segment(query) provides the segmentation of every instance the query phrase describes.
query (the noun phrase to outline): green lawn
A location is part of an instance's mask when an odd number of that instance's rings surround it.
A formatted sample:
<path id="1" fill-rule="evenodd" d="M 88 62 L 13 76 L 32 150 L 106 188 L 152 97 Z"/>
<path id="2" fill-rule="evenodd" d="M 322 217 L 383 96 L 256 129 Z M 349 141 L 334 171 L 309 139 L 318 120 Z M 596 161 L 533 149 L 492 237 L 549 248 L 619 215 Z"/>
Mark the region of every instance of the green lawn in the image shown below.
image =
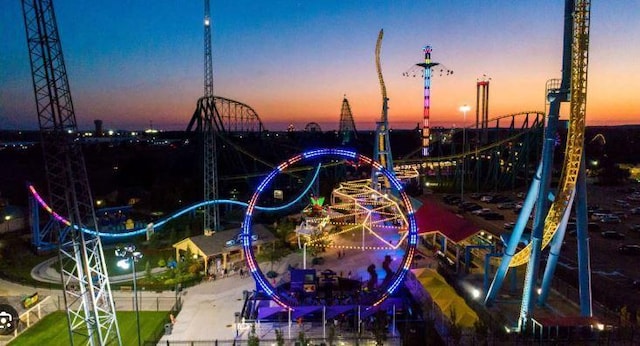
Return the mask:
<path id="1" fill-rule="evenodd" d="M 17 346 L 31 345 L 35 346 L 46 345 L 70 345 L 69 338 L 67 320 L 66 315 L 64 311 L 57 311 L 48 315 L 42 320 L 17 337 L 8 345 Z M 168 321 L 168 312 L 158 312 L 140 311 L 140 323 L 141 339 L 143 343 L 147 340 L 152 341 L 157 341 L 152 339 L 157 331 L 162 329 L 164 324 Z M 136 316 L 135 312 L 117 312 L 117 318 L 123 345 L 131 345 L 137 343 L 137 337 Z M 74 338 L 74 345 L 82 344 L 80 338 Z"/>
<path id="2" fill-rule="evenodd" d="M 161 249 L 140 249 L 144 257 L 136 264 L 136 272 L 143 272 L 146 267 L 146 263 L 149 262 L 151 268 L 157 267 L 158 261 L 160 259 L 168 260 L 171 257 L 175 257 L 175 249 L 171 248 Z M 104 254 L 107 270 L 110 276 L 114 276 L 131 273 L 131 269 L 123 269 L 117 266 L 118 261 L 122 259 L 115 256 L 115 247 L 110 247 L 105 249 L 104 250 Z"/>

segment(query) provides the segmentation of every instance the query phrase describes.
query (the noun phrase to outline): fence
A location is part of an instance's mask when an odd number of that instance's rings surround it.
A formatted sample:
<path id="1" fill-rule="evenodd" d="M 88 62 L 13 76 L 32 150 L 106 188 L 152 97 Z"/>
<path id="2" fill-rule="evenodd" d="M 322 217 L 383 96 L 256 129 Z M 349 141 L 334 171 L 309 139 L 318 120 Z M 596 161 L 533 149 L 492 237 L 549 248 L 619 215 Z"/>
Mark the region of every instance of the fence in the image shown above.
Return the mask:
<path id="1" fill-rule="evenodd" d="M 352 345 L 367 346 L 373 346 L 377 345 L 375 339 L 366 337 L 354 338 L 341 338 L 336 338 L 330 343 L 327 339 L 319 338 L 304 338 L 304 341 L 298 338 L 286 339 L 280 340 L 282 346 L 298 346 L 307 345 L 312 346 L 319 345 L 335 345 L 348 346 Z M 201 340 L 197 341 L 167 341 L 156 345 L 159 346 L 240 346 L 247 346 L 252 344 L 247 340 Z M 383 341 L 383 345 L 387 346 L 400 346 L 403 344 L 401 338 L 387 338 L 387 340 Z M 279 345 L 279 340 L 275 339 L 259 339 L 259 345 Z M 144 346 L 150 346 L 150 344 Z"/>
<path id="2" fill-rule="evenodd" d="M 15 331 L 14 329 L 13 335 L 6 338 L 0 339 L 0 345 L 4 345 L 4 341 L 7 343 L 15 338 L 34 324 L 39 321 L 47 315 L 52 312 L 58 310 L 58 305 L 57 307 L 56 301 L 49 296 L 47 296 L 40 301 L 35 305 L 27 310 L 23 313 L 19 315 L 20 324 L 19 322 Z"/>
<path id="3" fill-rule="evenodd" d="M 141 296 L 141 292 L 138 292 L 138 303 L 139 311 L 171 311 L 178 300 L 180 299 L 179 296 L 173 297 L 147 297 Z M 133 295 L 121 296 L 123 295 L 113 296 L 116 311 L 135 311 L 135 303 Z"/>
<path id="4" fill-rule="evenodd" d="M 171 323 L 169 323 L 162 325 L 158 326 L 154 331 L 150 340 L 146 340 L 142 343 L 146 346 L 155 346 L 166 332 L 170 332 L 173 327 Z M 180 311 L 182 307 L 182 296 L 177 296 L 172 306 L 169 310 L 168 316 L 177 316 Z"/>

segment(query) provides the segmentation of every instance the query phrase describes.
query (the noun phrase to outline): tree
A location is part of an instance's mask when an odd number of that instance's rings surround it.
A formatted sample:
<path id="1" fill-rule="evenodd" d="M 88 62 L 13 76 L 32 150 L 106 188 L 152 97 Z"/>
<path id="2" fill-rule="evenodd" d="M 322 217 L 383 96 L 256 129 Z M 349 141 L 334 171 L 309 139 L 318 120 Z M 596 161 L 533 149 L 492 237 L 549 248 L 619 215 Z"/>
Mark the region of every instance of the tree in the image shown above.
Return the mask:
<path id="1" fill-rule="evenodd" d="M 631 175 L 629 170 L 621 168 L 617 165 L 613 163 L 609 160 L 605 160 L 601 168 L 598 173 L 598 182 L 603 185 L 616 185 L 620 183 L 624 182 L 629 179 Z"/>
<path id="2" fill-rule="evenodd" d="M 249 332 L 247 343 L 248 346 L 259 346 L 259 342 L 260 342 L 259 338 L 257 335 L 255 328 L 255 324 L 252 324 L 250 334 Z"/>
<path id="3" fill-rule="evenodd" d="M 377 345 L 382 346 L 387 338 L 387 332 L 388 328 L 387 321 L 387 315 L 385 310 L 379 310 L 375 315 L 374 323 L 373 328 L 374 337 Z"/>
<path id="4" fill-rule="evenodd" d="M 459 345 L 462 335 L 462 329 L 456 320 L 457 320 L 457 314 L 455 308 L 451 305 L 450 311 L 449 334 L 454 344 L 455 345 Z"/>
<path id="5" fill-rule="evenodd" d="M 488 331 L 488 326 L 483 320 L 479 319 L 474 323 L 474 329 L 476 341 L 477 341 L 479 345 L 486 345 L 487 343 Z"/>
<path id="6" fill-rule="evenodd" d="M 285 341 L 284 338 L 283 333 L 280 329 L 276 329 L 275 332 L 276 338 L 276 342 L 277 346 L 284 346 Z"/>
<path id="7" fill-rule="evenodd" d="M 152 275 L 151 266 L 149 260 L 147 260 L 145 266 L 145 274 L 146 278 L 150 280 L 152 279 Z"/>
<path id="8" fill-rule="evenodd" d="M 329 345 L 329 346 L 333 346 L 336 338 L 336 330 L 334 324 L 332 323 L 329 327 L 329 333 L 328 331 L 327 341 Z"/>
<path id="9" fill-rule="evenodd" d="M 304 331 L 300 331 L 297 338 L 299 343 L 303 346 L 307 346 L 307 345 L 309 341 L 306 337 Z"/>

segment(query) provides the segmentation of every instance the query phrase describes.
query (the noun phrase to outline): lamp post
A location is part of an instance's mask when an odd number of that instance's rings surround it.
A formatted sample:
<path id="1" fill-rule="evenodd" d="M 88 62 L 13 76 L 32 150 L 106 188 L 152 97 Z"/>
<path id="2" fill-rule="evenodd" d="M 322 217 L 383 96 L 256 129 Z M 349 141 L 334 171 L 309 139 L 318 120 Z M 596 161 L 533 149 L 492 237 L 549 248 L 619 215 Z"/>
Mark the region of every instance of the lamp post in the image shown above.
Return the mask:
<path id="1" fill-rule="evenodd" d="M 12 218 L 11 215 L 6 215 L 5 214 L 4 219 L 6 226 L 6 230 L 8 233 L 9 229 L 9 222 L 10 222 Z"/>
<path id="2" fill-rule="evenodd" d="M 128 269 L 130 264 L 132 268 L 133 278 L 133 285 L 134 303 L 136 314 L 138 345 L 140 346 L 141 344 L 140 326 L 139 311 L 137 293 L 137 278 L 136 274 L 135 263 L 139 261 L 143 256 L 141 252 L 137 251 L 134 244 L 129 244 L 122 247 L 118 247 L 115 251 L 115 255 L 123 259 L 118 262 L 118 266 L 124 269 Z"/>
<path id="3" fill-rule="evenodd" d="M 306 269 L 306 251 L 307 243 L 306 241 L 303 245 L 303 269 Z"/>
<path id="4" fill-rule="evenodd" d="M 465 158 L 466 136 L 466 116 L 467 112 L 471 109 L 471 107 L 465 104 L 458 109 L 462 112 L 463 112 L 463 133 L 462 156 L 462 163 L 461 186 L 461 203 L 463 202 L 464 198 L 464 192 L 465 164 L 466 158 Z"/>

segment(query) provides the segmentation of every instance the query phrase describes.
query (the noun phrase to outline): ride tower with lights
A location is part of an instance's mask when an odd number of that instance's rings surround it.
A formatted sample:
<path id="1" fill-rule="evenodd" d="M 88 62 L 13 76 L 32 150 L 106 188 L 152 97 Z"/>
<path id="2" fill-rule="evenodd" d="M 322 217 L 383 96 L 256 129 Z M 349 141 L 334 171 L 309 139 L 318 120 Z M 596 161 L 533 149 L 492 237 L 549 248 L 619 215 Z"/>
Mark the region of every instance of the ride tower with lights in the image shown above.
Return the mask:
<path id="1" fill-rule="evenodd" d="M 405 76 L 411 76 L 415 77 L 417 72 L 415 69 L 420 68 L 422 71 L 421 75 L 424 81 L 424 92 L 423 115 L 422 129 L 421 133 L 422 139 L 422 156 L 427 158 L 430 154 L 430 142 L 431 138 L 430 118 L 431 96 L 431 87 L 432 71 L 434 67 L 441 65 L 440 74 L 446 73 L 446 75 L 453 74 L 453 71 L 444 67 L 439 63 L 431 60 L 432 47 L 429 45 L 423 46 L 424 61 L 416 64 L 408 71 L 402 74 Z"/>
<path id="2" fill-rule="evenodd" d="M 591 281 L 590 270 L 586 182 L 584 151 L 584 133 L 585 127 L 590 11 L 590 0 L 565 0 L 565 14 L 562 72 L 562 80 L 552 80 L 547 83 L 547 95 L 549 102 L 549 116 L 544 137 L 542 161 L 525 199 L 522 209 L 504 252 L 500 265 L 485 298 L 485 305 L 492 305 L 495 301 L 508 270 L 524 264 L 527 266 L 517 331 L 525 330 L 534 312 L 535 293 L 538 293 L 537 302 L 540 306 L 546 304 L 551 284 L 564 238 L 567 223 L 573 206 L 576 212 L 580 314 L 584 317 L 592 317 Z M 570 101 L 569 125 L 562 173 L 558 189 L 554 191 L 550 189 L 553 157 L 561 103 Z M 529 245 L 518 251 L 518 243 L 535 205 L 535 210 L 532 234 Z M 538 274 L 542 251 L 547 245 L 551 245 L 542 280 L 539 284 Z"/>
<path id="3" fill-rule="evenodd" d="M 76 341 L 90 345 L 122 344 L 112 295 L 96 219 L 84 158 L 77 136 L 78 129 L 52 0 L 23 0 L 22 5 L 40 133 L 50 200 L 53 209 L 63 213 L 69 217 L 66 229 L 62 228 L 60 223 L 51 224 L 57 242 L 64 301 L 71 345 Z M 84 232 L 85 225 L 92 228 L 92 232 Z"/>

